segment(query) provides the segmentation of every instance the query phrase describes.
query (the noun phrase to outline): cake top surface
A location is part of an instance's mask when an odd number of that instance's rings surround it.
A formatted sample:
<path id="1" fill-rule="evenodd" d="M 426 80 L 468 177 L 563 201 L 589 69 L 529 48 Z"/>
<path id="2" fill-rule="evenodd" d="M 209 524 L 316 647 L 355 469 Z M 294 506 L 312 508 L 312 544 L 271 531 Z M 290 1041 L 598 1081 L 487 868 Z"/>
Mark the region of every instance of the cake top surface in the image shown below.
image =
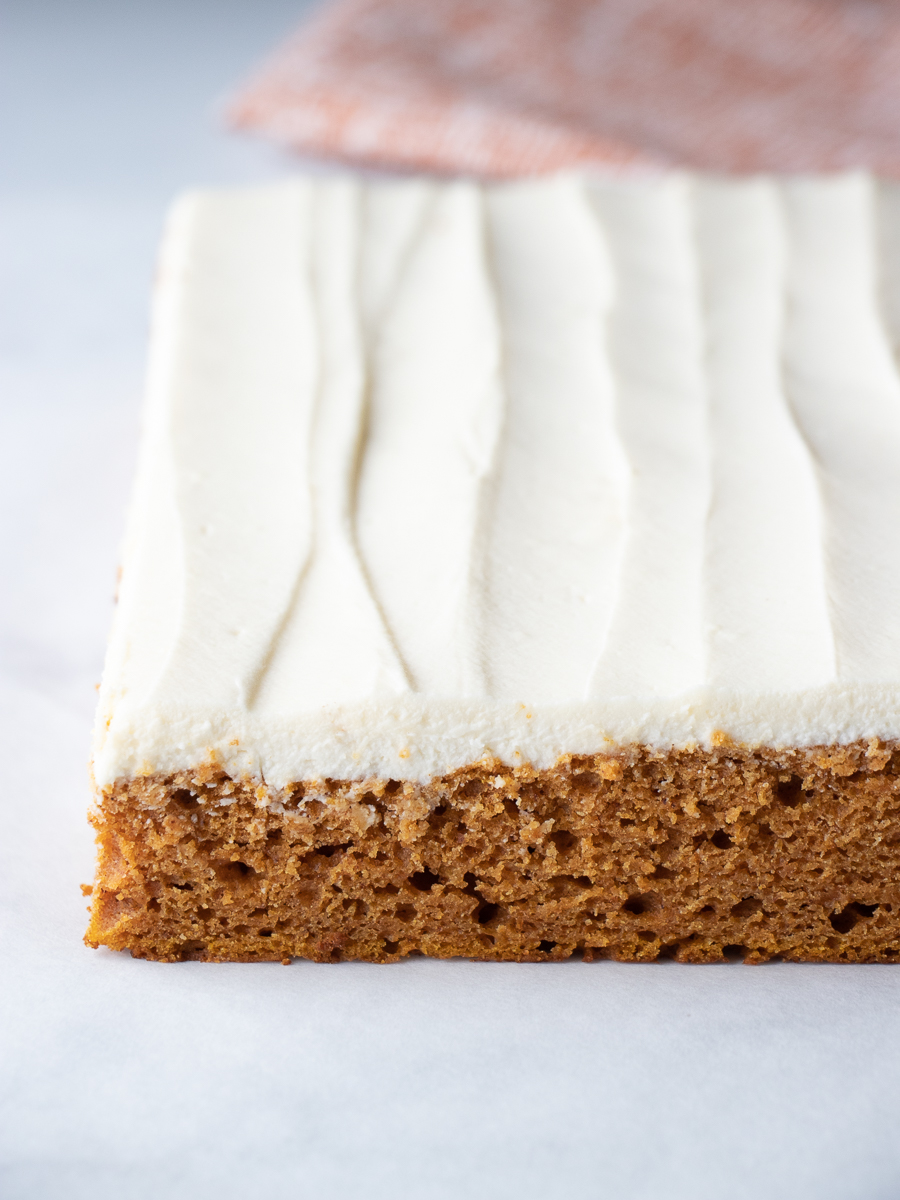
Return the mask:
<path id="1" fill-rule="evenodd" d="M 181 770 L 214 755 L 231 773 L 260 776 L 273 786 L 316 777 L 425 779 L 487 756 L 545 766 L 564 753 L 597 753 L 618 743 L 707 744 L 724 734 L 740 742 L 808 745 L 900 736 L 900 482 L 900 188 L 858 174 L 817 179 L 727 181 L 676 174 L 638 180 L 592 181 L 570 176 L 510 185 L 305 179 L 258 189 L 190 194 L 174 206 L 164 238 L 155 297 L 144 436 L 96 730 L 94 772 L 100 785 L 137 772 Z"/>

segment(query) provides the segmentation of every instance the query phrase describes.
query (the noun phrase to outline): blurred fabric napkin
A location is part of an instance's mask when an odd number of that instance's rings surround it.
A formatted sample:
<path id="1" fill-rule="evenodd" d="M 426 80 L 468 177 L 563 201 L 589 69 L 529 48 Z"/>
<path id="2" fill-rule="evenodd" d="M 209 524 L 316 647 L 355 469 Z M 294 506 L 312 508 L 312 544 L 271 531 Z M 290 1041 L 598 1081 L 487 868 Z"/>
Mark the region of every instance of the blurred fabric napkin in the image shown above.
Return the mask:
<path id="1" fill-rule="evenodd" d="M 900 2 L 896 0 L 338 0 L 323 7 L 251 80 L 229 108 L 234 125 L 262 132 L 307 154 L 361 164 L 497 177 L 545 172 L 573 166 L 674 165 L 739 172 L 828 170 L 864 166 L 887 175 L 900 176 Z"/>

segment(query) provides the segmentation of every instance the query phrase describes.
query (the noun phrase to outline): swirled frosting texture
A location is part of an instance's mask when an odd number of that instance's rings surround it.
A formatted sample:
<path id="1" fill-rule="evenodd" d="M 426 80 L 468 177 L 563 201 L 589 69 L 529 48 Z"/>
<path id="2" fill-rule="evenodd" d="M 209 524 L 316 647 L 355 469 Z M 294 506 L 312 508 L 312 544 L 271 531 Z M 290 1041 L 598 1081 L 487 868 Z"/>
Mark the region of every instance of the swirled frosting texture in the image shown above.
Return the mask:
<path id="1" fill-rule="evenodd" d="M 571 177 L 500 186 L 307 180 L 261 189 L 188 195 L 174 207 L 164 241 L 154 313 L 144 440 L 97 723 L 94 768 L 100 785 L 137 772 L 181 770 L 213 755 L 228 769 L 279 786 L 296 779 L 388 777 L 423 780 L 486 756 L 547 767 L 562 753 L 598 753 L 618 743 L 707 744 L 721 733 L 750 744 L 803 745 L 900 736 L 900 189 L 857 175 L 818 179 L 721 181 L 676 175 L 602 183 Z"/>

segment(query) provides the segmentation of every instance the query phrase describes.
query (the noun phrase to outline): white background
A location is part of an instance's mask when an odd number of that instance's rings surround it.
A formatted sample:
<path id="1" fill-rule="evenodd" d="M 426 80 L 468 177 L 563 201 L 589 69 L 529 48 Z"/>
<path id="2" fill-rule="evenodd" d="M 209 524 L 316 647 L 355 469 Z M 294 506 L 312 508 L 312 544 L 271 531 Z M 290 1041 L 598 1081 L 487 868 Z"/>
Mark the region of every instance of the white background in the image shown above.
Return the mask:
<path id="1" fill-rule="evenodd" d="M 10 0 L 0 6 L 0 213 L 2 220 L 0 367 L 0 532 L 2 688 L 0 1030 L 0 1197 L 19 1198 L 391 1198 L 690 1200 L 892 1200 L 900 1195 L 900 969 L 895 967 L 615 965 L 485 965 L 415 961 L 395 966 L 150 964 L 81 945 L 86 915 L 78 884 L 92 877 L 91 833 L 85 821 L 90 721 L 110 613 L 118 543 L 135 451 L 149 283 L 165 203 L 183 185 L 272 178 L 292 168 L 274 149 L 223 132 L 216 102 L 296 20 L 303 0 Z"/>

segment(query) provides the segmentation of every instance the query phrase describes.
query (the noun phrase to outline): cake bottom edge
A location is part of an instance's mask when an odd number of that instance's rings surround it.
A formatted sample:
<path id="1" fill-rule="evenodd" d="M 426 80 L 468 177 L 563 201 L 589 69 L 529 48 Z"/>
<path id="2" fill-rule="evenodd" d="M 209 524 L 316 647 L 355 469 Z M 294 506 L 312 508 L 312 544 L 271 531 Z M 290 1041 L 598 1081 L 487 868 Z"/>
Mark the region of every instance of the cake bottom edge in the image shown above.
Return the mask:
<path id="1" fill-rule="evenodd" d="M 715 748 L 660 751 L 634 745 L 604 756 L 567 756 L 547 770 L 480 762 L 424 784 L 387 780 L 297 782 L 274 796 L 253 781 L 232 779 L 212 761 L 174 775 L 135 776 L 98 792 L 92 819 L 97 831 L 98 865 L 86 942 L 160 961 L 392 961 L 415 955 L 506 961 L 592 960 L 712 962 L 732 959 L 851 962 L 900 962 L 900 745 L 873 740 L 846 746 L 782 749 Z"/>

